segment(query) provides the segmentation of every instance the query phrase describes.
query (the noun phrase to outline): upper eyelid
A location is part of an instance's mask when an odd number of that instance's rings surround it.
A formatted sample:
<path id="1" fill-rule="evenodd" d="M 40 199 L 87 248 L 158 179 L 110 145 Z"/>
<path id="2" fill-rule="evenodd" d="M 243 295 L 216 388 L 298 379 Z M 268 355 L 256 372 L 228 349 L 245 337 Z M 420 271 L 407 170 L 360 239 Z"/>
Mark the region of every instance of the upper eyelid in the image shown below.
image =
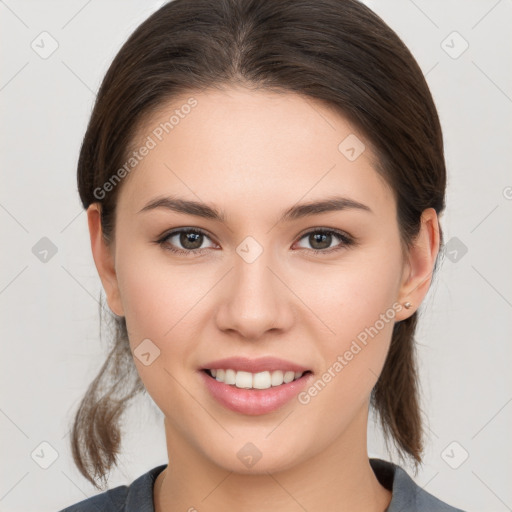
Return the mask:
<path id="1" fill-rule="evenodd" d="M 213 237 L 206 231 L 201 228 L 189 227 L 186 227 L 182 228 L 177 228 L 168 232 L 163 234 L 160 238 L 161 239 L 166 239 L 172 236 L 174 236 L 183 232 L 187 233 L 188 232 L 196 232 L 201 234 L 207 237 L 211 240 L 214 241 L 214 237 Z"/>
<path id="2" fill-rule="evenodd" d="M 343 243 L 345 243 L 344 236 L 351 241 L 355 240 L 355 238 L 342 230 L 334 229 L 336 228 L 320 227 L 316 227 L 314 228 L 309 228 L 297 235 L 296 239 L 300 240 L 307 235 L 312 233 L 323 232 L 328 232 L 333 234 L 341 239 Z M 158 240 L 165 240 L 180 233 L 185 232 L 197 232 L 209 238 L 212 242 L 216 243 L 215 238 L 210 235 L 207 231 L 201 228 L 193 227 L 184 227 L 180 228 L 177 228 L 168 232 L 163 234 Z"/>

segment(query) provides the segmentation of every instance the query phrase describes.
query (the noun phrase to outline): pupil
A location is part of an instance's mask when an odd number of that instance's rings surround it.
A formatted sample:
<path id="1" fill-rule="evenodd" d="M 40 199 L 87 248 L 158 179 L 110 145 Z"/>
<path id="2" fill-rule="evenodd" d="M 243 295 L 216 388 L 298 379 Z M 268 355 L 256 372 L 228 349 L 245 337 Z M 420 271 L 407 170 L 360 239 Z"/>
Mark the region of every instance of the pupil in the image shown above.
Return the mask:
<path id="1" fill-rule="evenodd" d="M 182 232 L 180 236 L 180 242 L 183 246 L 188 249 L 198 249 L 201 245 L 201 240 L 202 234 L 198 233 L 188 232 Z"/>
<path id="2" fill-rule="evenodd" d="M 330 245 L 330 237 L 332 237 L 332 235 L 324 233 L 317 233 L 312 235 L 312 237 L 313 243 L 311 243 L 312 247 L 318 249 L 324 248 L 328 248 Z M 320 241 L 320 247 L 315 247 L 316 242 L 317 242 Z M 327 238 L 328 243 L 325 243 L 325 242 Z M 322 244 L 323 241 L 323 246 Z"/>

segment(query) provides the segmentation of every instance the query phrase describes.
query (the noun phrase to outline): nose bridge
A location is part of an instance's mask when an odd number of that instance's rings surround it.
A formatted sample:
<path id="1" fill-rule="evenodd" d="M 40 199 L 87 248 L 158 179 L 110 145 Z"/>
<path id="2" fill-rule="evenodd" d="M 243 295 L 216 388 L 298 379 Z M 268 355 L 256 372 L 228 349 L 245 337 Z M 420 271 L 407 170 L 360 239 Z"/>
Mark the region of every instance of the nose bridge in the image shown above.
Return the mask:
<path id="1" fill-rule="evenodd" d="M 273 267 L 278 266 L 272 257 L 273 252 L 265 247 L 253 237 L 248 236 L 237 246 L 235 255 L 228 294 L 219 312 L 218 322 L 220 328 L 237 330 L 246 337 L 257 338 L 267 330 L 281 326 L 285 318 L 284 307 L 283 283 L 274 275 L 276 271 Z"/>
<path id="2" fill-rule="evenodd" d="M 273 266 L 272 257 L 272 252 L 269 247 L 266 247 L 252 236 L 247 236 L 238 246 L 236 249 L 237 258 L 235 258 L 234 278 L 235 284 L 234 293 L 241 299 L 252 302 L 255 307 L 261 301 L 267 304 L 274 300 L 275 277 L 269 268 Z"/>

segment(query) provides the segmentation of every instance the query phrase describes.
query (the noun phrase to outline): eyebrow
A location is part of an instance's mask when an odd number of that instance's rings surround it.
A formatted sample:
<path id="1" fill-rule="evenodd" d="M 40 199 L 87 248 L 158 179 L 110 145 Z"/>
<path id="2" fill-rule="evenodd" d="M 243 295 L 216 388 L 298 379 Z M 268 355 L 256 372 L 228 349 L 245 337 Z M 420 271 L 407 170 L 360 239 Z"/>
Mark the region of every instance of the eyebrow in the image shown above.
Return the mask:
<path id="1" fill-rule="evenodd" d="M 284 211 L 278 222 L 285 222 L 323 213 L 334 211 L 339 211 L 353 209 L 374 213 L 368 206 L 364 204 L 346 197 L 334 196 L 325 199 L 307 203 L 297 204 Z M 187 214 L 221 222 L 226 224 L 226 217 L 223 211 L 220 211 L 213 206 L 200 202 L 173 197 L 157 197 L 146 204 L 138 213 L 140 213 L 162 208 L 179 213 Z"/>

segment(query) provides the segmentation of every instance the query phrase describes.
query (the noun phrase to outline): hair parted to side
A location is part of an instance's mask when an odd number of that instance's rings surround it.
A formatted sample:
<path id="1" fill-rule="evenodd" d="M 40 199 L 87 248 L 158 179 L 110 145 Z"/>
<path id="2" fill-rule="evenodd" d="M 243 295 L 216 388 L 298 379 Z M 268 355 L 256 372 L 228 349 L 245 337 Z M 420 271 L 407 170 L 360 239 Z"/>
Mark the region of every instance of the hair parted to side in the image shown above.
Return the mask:
<path id="1" fill-rule="evenodd" d="M 417 62 L 397 35 L 371 10 L 356 0 L 175 0 L 161 8 L 140 25 L 118 52 L 101 85 L 80 152 L 77 174 L 79 194 L 84 208 L 96 202 L 101 204 L 101 223 L 106 244 L 114 240 L 116 199 L 123 182 L 99 200 L 96 193 L 123 165 L 140 127 L 146 117 L 176 96 L 210 88 L 237 85 L 253 88 L 297 93 L 319 100 L 336 109 L 351 122 L 370 143 L 377 158 L 376 168 L 392 189 L 397 203 L 397 219 L 404 251 L 419 233 L 421 212 L 431 206 L 439 215 L 445 208 L 446 173 L 441 126 L 431 94 Z M 117 462 L 121 441 L 119 421 L 131 398 L 144 389 L 132 360 L 125 319 L 114 315 L 115 332 L 111 352 L 84 397 L 74 419 L 71 440 L 73 457 L 81 473 L 96 487 Z M 394 325 L 390 349 L 380 377 L 371 393 L 371 406 L 379 415 L 386 442 L 391 437 L 401 457 L 410 456 L 417 470 L 423 451 L 423 435 L 414 339 L 417 317 L 417 311 L 412 316 Z"/>

